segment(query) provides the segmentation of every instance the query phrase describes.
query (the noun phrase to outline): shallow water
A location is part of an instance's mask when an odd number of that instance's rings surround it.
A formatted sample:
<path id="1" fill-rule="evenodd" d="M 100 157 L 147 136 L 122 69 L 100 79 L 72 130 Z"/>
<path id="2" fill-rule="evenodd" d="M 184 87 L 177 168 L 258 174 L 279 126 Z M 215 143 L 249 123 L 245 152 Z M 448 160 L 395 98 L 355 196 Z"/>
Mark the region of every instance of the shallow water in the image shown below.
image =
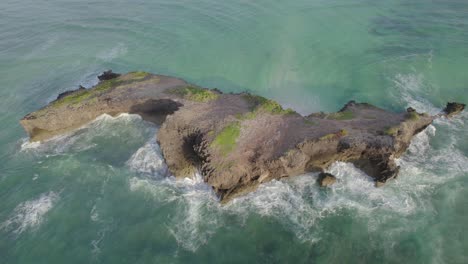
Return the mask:
<path id="1" fill-rule="evenodd" d="M 340 181 L 328 190 L 317 189 L 315 173 L 269 183 L 223 207 L 199 177 L 177 181 L 169 176 L 154 136 L 158 128 L 133 115 L 103 116 L 80 130 L 42 144 L 29 143 L 17 120 L 53 100 L 58 93 L 83 85 L 90 86 L 97 82 L 96 75 L 106 69 L 122 72 L 140 70 L 180 77 L 199 85 L 237 92 L 247 90 L 272 98 L 302 113 L 337 110 L 350 99 L 368 102 L 395 111 L 411 106 L 421 111 L 437 113 L 447 101 L 468 102 L 468 3 L 462 0 L 362 1 L 352 0 L 316 1 L 148 1 L 5 0 L 0 3 L 0 209 L 0 263 L 386 263 L 468 263 L 468 136 L 468 113 L 453 120 L 440 119 L 414 139 L 408 152 L 398 161 L 402 168 L 400 178 L 376 190 L 369 178 L 349 164 L 336 162 L 330 169 Z"/>

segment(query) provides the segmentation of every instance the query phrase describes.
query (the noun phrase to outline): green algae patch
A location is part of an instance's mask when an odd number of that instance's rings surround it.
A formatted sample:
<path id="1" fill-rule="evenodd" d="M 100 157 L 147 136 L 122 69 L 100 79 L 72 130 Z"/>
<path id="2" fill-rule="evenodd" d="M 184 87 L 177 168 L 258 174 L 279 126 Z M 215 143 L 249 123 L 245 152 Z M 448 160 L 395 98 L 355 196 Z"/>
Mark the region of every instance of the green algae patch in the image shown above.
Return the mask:
<path id="1" fill-rule="evenodd" d="M 182 96 L 187 99 L 190 100 L 198 102 L 206 102 L 214 100 L 218 98 L 220 96 L 215 92 L 208 89 L 192 86 L 188 86 L 184 87 L 176 88 L 170 91 L 170 93 L 176 94 Z"/>
<path id="2" fill-rule="evenodd" d="M 338 139 L 347 135 L 348 135 L 348 131 L 345 129 L 343 129 L 339 131 L 339 132 L 327 134 L 319 138 L 319 140 L 333 140 Z"/>
<path id="3" fill-rule="evenodd" d="M 89 90 L 84 90 L 82 91 L 78 91 L 64 97 L 54 102 L 52 105 L 57 107 L 68 104 L 66 105 L 73 105 L 78 104 L 92 97 L 93 93 Z"/>
<path id="4" fill-rule="evenodd" d="M 413 121 L 419 120 L 420 117 L 418 113 L 416 112 L 409 112 L 408 114 L 407 112 L 406 118 Z"/>
<path id="5" fill-rule="evenodd" d="M 341 112 L 338 112 L 329 114 L 327 117 L 327 119 L 340 120 L 350 120 L 354 118 L 355 118 L 355 114 L 353 112 L 349 111 L 345 111 Z"/>
<path id="6" fill-rule="evenodd" d="M 130 72 L 130 73 L 120 76 L 116 78 L 99 82 L 97 85 L 89 89 L 83 90 L 78 90 L 60 99 L 55 101 L 52 105 L 56 107 L 64 105 L 76 105 L 96 96 L 106 92 L 116 87 L 127 87 L 132 83 L 144 81 L 151 74 L 144 72 Z M 156 82 L 160 79 L 155 78 Z"/>
<path id="7" fill-rule="evenodd" d="M 396 127 L 396 126 L 394 127 L 388 127 L 384 130 L 384 134 L 387 135 L 392 136 L 396 136 L 398 134 L 399 128 L 400 127 Z"/>
<path id="8" fill-rule="evenodd" d="M 116 79 L 112 79 L 110 80 L 103 81 L 94 87 L 90 89 L 82 90 L 78 90 L 60 99 L 56 100 L 53 104 L 53 106 L 72 105 L 76 105 L 81 103 L 93 97 L 98 94 L 105 92 L 116 86 L 121 82 Z"/>
<path id="9" fill-rule="evenodd" d="M 140 71 L 136 71 L 134 72 L 130 72 L 126 74 L 122 75 L 115 79 L 116 80 L 132 82 L 135 81 L 140 81 L 148 77 L 149 76 L 151 76 L 151 74 L 146 72 Z"/>
<path id="10" fill-rule="evenodd" d="M 131 72 L 127 74 L 132 78 L 130 79 L 141 79 L 145 78 L 150 75 L 149 73 L 140 71 L 135 71 L 137 72 Z"/>
<path id="11" fill-rule="evenodd" d="M 268 99 L 261 96 L 249 94 L 250 93 L 247 93 L 243 95 L 243 97 L 249 104 L 253 105 L 252 112 L 245 114 L 245 119 L 251 119 L 255 118 L 257 113 L 261 111 L 277 115 L 282 115 L 295 114 L 297 113 L 293 110 L 289 108 L 288 109 L 284 109 L 279 103 L 273 100 Z"/>
<path id="12" fill-rule="evenodd" d="M 239 137 L 240 133 L 240 129 L 241 127 L 239 122 L 234 122 L 223 129 L 216 137 L 211 144 L 212 147 L 217 148 L 218 148 L 222 155 L 226 156 L 227 155 L 235 148 L 237 139 Z"/>

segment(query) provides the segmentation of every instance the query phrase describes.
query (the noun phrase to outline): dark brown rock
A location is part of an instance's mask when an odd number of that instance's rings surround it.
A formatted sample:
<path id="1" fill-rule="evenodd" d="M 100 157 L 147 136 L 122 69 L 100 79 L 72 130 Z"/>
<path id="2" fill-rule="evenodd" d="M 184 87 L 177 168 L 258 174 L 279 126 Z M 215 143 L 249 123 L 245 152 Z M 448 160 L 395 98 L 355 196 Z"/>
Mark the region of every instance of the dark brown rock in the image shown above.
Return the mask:
<path id="1" fill-rule="evenodd" d="M 120 74 L 114 73 L 113 74 L 112 70 L 109 70 L 102 73 L 102 74 L 98 76 L 98 79 L 101 81 L 109 80 L 114 79 L 120 76 Z"/>
<path id="2" fill-rule="evenodd" d="M 451 117 L 463 111 L 466 105 L 461 103 L 452 102 L 448 102 L 444 110 L 443 111 L 446 115 L 447 117 Z"/>
<path id="3" fill-rule="evenodd" d="M 317 179 L 318 184 L 322 187 L 328 187 L 334 184 L 336 181 L 337 180 L 335 176 L 329 173 L 328 173 L 323 172 L 318 175 L 318 181 Z"/>

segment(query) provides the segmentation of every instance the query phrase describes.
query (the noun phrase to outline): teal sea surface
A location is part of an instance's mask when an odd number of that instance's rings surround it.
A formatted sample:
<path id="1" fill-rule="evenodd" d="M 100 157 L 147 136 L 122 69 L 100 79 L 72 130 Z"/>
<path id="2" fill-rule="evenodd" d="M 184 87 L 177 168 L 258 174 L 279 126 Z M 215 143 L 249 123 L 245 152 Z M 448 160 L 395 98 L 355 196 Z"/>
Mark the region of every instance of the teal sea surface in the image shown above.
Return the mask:
<path id="1" fill-rule="evenodd" d="M 135 115 L 103 116 L 75 132 L 43 143 L 30 143 L 18 121 L 26 114 L 47 104 L 60 93 L 82 85 L 89 87 L 97 83 L 97 74 L 108 69 L 120 72 L 140 70 L 179 77 L 198 85 L 228 92 L 250 91 L 273 99 L 304 114 L 320 111 L 336 111 L 349 100 L 368 102 L 391 111 L 403 111 L 407 107 L 435 114 L 449 101 L 468 103 L 468 0 L 290 0 L 234 0 L 230 1 L 190 0 L 1 0 L 0 5 L 0 264 L 31 263 L 419 263 L 468 263 L 468 112 L 452 120 L 442 118 L 415 137 L 407 153 L 397 161 L 401 167 L 400 176 L 382 188 L 375 188 L 370 178 L 349 164 L 337 162 L 329 170 L 340 180 L 329 189 L 317 188 L 315 173 L 263 184 L 257 191 L 236 199 L 223 206 L 200 178 L 180 180 L 164 176 L 167 170 L 155 137 L 158 128 Z"/>

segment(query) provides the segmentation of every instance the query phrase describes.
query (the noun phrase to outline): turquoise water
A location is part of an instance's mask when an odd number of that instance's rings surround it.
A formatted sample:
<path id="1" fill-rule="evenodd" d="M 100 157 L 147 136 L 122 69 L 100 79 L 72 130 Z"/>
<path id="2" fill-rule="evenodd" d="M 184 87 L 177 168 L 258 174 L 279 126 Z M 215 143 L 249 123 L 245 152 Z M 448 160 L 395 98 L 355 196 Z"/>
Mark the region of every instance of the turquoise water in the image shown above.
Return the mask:
<path id="1" fill-rule="evenodd" d="M 251 91 L 272 98 L 302 113 L 317 111 L 335 111 L 350 99 L 369 102 L 390 110 L 400 110 L 410 105 L 421 111 L 437 113 L 447 101 L 468 102 L 468 2 L 463 0 L 361 1 L 354 0 L 270 1 L 168 1 L 2 0 L 0 7 L 0 263 L 428 263 L 468 263 L 468 113 L 451 121 L 440 119 L 415 138 L 407 154 L 398 161 L 402 168 L 400 178 L 376 190 L 368 177 L 349 164 L 336 163 L 329 169 L 341 180 L 329 190 L 317 189 L 315 173 L 266 184 L 257 191 L 221 207 L 210 189 L 198 179 L 176 181 L 162 176 L 167 171 L 154 137 L 157 127 L 132 115 L 104 116 L 76 132 L 42 144 L 30 144 L 17 120 L 49 102 L 59 93 L 81 85 L 90 86 L 97 82 L 96 75 L 106 69 L 122 72 L 140 70 L 180 77 L 196 84 L 229 92 Z"/>

